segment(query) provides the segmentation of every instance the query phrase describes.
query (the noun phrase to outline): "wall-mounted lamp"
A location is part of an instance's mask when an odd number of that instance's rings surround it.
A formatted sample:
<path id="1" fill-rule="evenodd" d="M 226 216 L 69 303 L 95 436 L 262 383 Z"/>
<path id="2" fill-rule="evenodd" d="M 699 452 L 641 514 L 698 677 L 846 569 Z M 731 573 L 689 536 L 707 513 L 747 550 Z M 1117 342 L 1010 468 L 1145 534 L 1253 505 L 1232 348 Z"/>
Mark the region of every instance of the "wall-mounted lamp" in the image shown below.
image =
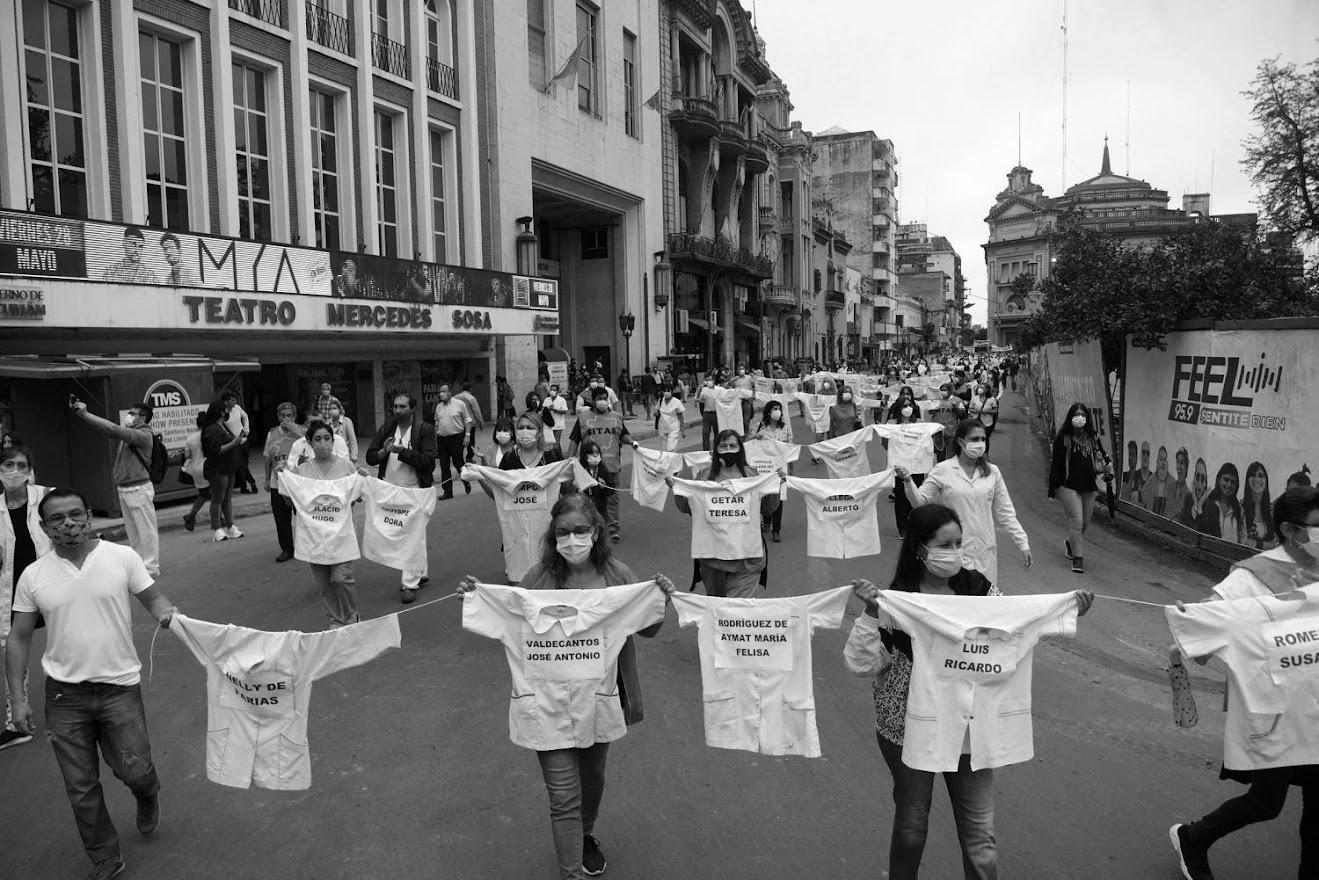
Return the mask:
<path id="1" fill-rule="evenodd" d="M 662 250 L 654 253 L 654 263 L 653 267 L 654 277 L 654 294 L 653 298 L 656 310 L 661 311 L 668 306 L 670 301 L 671 279 L 671 267 L 665 260 L 666 252 Z"/>

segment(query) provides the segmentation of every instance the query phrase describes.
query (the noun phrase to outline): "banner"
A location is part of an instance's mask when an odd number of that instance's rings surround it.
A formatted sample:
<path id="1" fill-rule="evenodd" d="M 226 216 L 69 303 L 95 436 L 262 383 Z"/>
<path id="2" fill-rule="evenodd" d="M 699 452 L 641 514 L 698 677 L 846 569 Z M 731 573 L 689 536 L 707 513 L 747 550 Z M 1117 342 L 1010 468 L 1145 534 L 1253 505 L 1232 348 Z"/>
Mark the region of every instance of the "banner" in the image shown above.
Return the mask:
<path id="1" fill-rule="evenodd" d="M 1047 361 L 1047 376 L 1052 404 L 1050 420 L 1046 424 L 1051 433 L 1056 432 L 1072 404 L 1078 402 L 1085 404 L 1090 413 L 1090 418 L 1106 448 L 1112 455 L 1111 418 L 1101 344 L 1096 340 L 1090 339 L 1072 343 L 1052 343 L 1044 345 L 1040 350 Z"/>
<path id="2" fill-rule="evenodd" d="M 1169 333 L 1165 350 L 1138 348 L 1128 340 L 1122 415 L 1124 449 L 1113 454 L 1121 469 L 1120 499 L 1211 537 L 1257 550 L 1277 546 L 1270 505 L 1286 488 L 1289 476 L 1314 463 L 1314 437 L 1319 424 L 1319 328 L 1304 329 L 1195 330 Z"/>
<path id="3" fill-rule="evenodd" d="M 382 300 L 489 308 L 527 308 L 558 311 L 557 281 L 545 279 L 533 279 L 490 270 L 411 261 L 350 252 L 334 252 L 332 261 L 334 274 L 331 295 L 337 298 Z"/>

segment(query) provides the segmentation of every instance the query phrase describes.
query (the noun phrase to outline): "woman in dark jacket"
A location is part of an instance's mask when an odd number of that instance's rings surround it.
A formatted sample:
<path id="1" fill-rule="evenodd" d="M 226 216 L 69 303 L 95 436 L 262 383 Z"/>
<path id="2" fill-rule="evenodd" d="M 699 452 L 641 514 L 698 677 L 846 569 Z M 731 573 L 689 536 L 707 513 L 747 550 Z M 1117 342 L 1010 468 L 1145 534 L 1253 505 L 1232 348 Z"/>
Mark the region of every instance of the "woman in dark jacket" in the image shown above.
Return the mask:
<path id="1" fill-rule="evenodd" d="M 201 420 L 201 438 L 204 461 L 203 473 L 211 490 L 210 518 L 215 527 L 213 541 L 217 542 L 244 537 L 233 521 L 232 496 L 236 473 L 240 469 L 243 444 L 247 438 L 246 431 L 234 436 L 225 423 L 226 413 L 224 404 L 217 399 L 210 404 Z"/>
<path id="2" fill-rule="evenodd" d="M 1065 551 L 1071 561 L 1072 572 L 1084 573 L 1083 560 L 1084 552 L 1083 537 L 1092 515 L 1097 493 L 1096 479 L 1102 476 L 1106 479 L 1112 479 L 1112 466 L 1095 429 L 1090 412 L 1082 402 L 1075 402 L 1069 408 L 1054 441 L 1047 496 L 1059 499 L 1068 520 L 1068 536 L 1065 540 Z"/>

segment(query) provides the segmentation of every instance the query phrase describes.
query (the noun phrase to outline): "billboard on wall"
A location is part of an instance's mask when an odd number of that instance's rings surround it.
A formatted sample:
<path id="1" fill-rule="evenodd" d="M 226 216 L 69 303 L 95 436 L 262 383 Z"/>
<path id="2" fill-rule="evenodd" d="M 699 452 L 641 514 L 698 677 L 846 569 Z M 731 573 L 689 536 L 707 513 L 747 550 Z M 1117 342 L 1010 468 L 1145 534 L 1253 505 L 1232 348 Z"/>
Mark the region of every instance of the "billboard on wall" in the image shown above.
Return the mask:
<path id="1" fill-rule="evenodd" d="M 1319 328 L 1304 329 L 1222 329 L 1173 332 L 1166 337 L 1166 350 L 1140 348 L 1128 343 L 1123 396 L 1120 499 L 1211 538 L 1262 550 L 1277 545 L 1270 505 L 1284 490 L 1289 476 L 1314 462 L 1314 436 L 1319 424 Z"/>
<path id="2" fill-rule="evenodd" d="M 1091 414 L 1091 423 L 1095 425 L 1106 448 L 1111 447 L 1111 409 L 1103 364 L 1101 344 L 1096 340 L 1091 339 L 1075 342 L 1046 344 L 1039 349 L 1047 363 L 1045 374 L 1050 402 L 1047 425 L 1055 433 L 1072 403 L 1083 402 Z"/>
<path id="3" fill-rule="evenodd" d="M 350 252 L 336 252 L 332 254 L 333 274 L 332 295 L 337 298 L 383 300 L 488 308 L 524 308 L 557 310 L 557 282 L 489 270 L 395 259 Z"/>

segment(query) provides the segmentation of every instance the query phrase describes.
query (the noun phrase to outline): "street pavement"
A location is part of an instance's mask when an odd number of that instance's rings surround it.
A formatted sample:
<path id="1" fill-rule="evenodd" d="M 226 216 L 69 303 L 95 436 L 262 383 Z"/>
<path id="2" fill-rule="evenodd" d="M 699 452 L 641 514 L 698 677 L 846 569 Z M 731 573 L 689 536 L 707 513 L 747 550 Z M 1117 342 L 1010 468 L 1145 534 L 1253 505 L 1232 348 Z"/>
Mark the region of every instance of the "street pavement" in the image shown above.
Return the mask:
<path id="1" fill-rule="evenodd" d="M 546 797 L 536 758 L 507 740 L 508 673 L 502 646 L 461 630 L 459 598 L 423 607 L 422 602 L 448 595 L 462 574 L 502 583 L 500 539 L 492 504 L 479 491 L 439 504 L 430 527 L 431 583 L 401 621 L 403 648 L 318 682 L 309 705 L 313 787 L 301 793 L 230 789 L 205 780 L 205 674 L 173 634 L 161 633 L 146 664 L 154 627 L 139 608 L 134 619 L 154 757 L 162 782 L 162 828 L 153 840 L 135 834 L 131 794 L 106 772 L 106 792 L 132 878 L 407 878 L 547 880 L 556 876 Z M 606 877 L 652 880 L 667 878 L 874 880 L 886 876 L 892 782 L 876 747 L 870 682 L 847 673 L 841 650 L 860 604 L 852 599 L 844 627 L 815 638 L 815 697 L 823 758 L 814 760 L 706 748 L 695 631 L 680 631 L 672 612 L 658 637 L 638 644 L 647 719 L 612 746 L 602 813 L 596 832 L 610 861 Z M 1098 599 L 1073 640 L 1046 639 L 1034 653 L 1035 759 L 995 771 L 1000 876 L 1007 878 L 1178 878 L 1166 831 L 1171 822 L 1195 818 L 1245 788 L 1220 780 L 1222 666 L 1192 667 L 1201 722 L 1189 731 L 1174 727 L 1165 671 L 1168 636 L 1161 609 Z M 1031 540 L 1036 564 L 1028 572 L 1005 537 L 1000 544 L 1001 587 L 1009 595 L 1086 589 L 1158 603 L 1204 598 L 1214 572 L 1097 521 L 1081 577 L 1068 571 L 1061 512 L 1045 495 L 1046 462 L 1020 396 L 1009 392 L 992 448 Z M 324 627 L 311 576 L 302 563 L 273 564 L 278 549 L 269 512 L 251 508 L 238 521 L 247 538 L 213 545 L 205 532 L 164 531 L 160 587 L 190 616 L 272 630 Z M 80 878 L 87 868 L 55 761 L 43 734 L 41 672 L 34 664 L 32 693 L 42 734 L 32 743 L 0 754 L 0 878 Z M 859 575 L 886 584 L 898 545 L 891 504 L 879 505 L 884 556 L 843 561 L 805 557 L 803 501 L 790 493 L 781 544 L 771 544 L 769 596 L 794 595 L 840 585 Z M 1293 878 L 1298 855 L 1299 792 L 1278 818 L 1221 841 L 1210 853 L 1218 878 Z M 641 577 L 664 571 L 684 590 L 690 581 L 688 520 L 673 510 L 645 511 L 622 500 L 623 541 L 615 551 Z M 961 877 L 960 856 L 946 794 L 937 784 L 922 877 Z M 363 560 L 356 566 L 363 618 L 400 611 L 397 573 Z M 824 476 L 805 456 L 796 473 Z M 884 460 L 876 442 L 871 462 Z"/>

